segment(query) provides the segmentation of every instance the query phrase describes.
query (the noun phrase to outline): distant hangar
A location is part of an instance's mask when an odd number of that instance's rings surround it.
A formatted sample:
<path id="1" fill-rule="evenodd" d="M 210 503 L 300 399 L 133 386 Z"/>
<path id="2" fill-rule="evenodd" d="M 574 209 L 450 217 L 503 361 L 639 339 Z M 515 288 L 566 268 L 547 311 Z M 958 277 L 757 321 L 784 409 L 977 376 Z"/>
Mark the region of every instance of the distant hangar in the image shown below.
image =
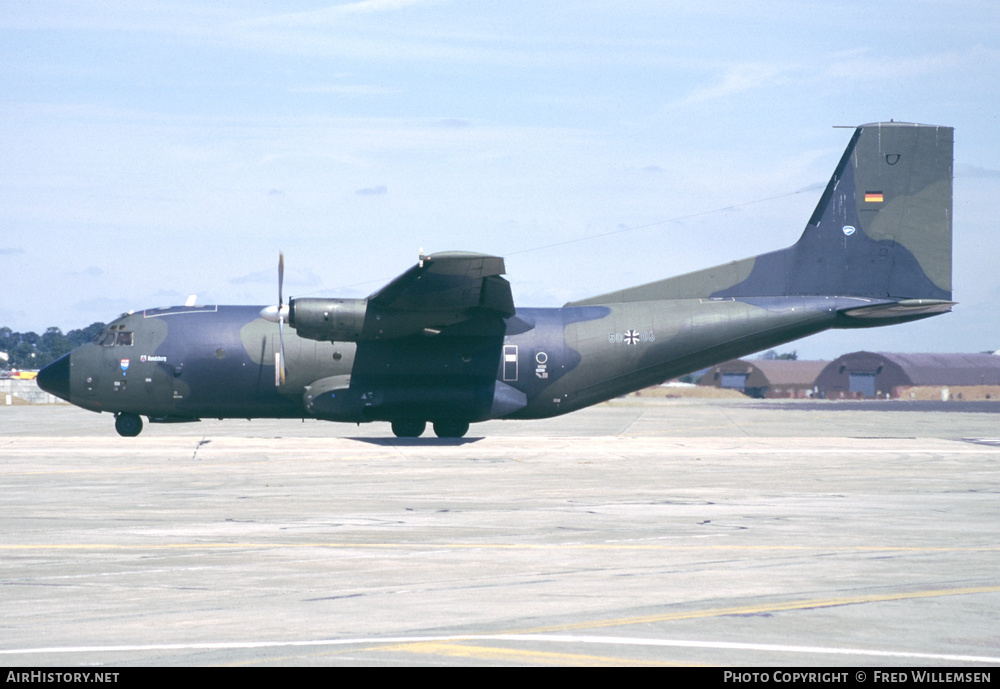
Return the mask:
<path id="1" fill-rule="evenodd" d="M 815 386 L 817 377 L 830 362 L 826 361 L 786 360 L 749 360 L 739 359 L 725 362 L 710 369 L 702 376 L 699 384 L 738 390 L 751 397 L 758 398 L 804 398 L 816 396 Z"/>
<path id="2" fill-rule="evenodd" d="M 905 395 L 908 389 L 923 387 L 958 388 L 980 388 L 1000 385 L 1000 357 L 992 354 L 910 354 L 860 351 L 843 355 L 832 361 L 762 360 L 733 360 L 708 369 L 699 384 L 740 390 L 753 398 L 824 398 L 828 399 L 895 398 Z M 988 399 L 991 393 L 983 392 Z"/>
<path id="3" fill-rule="evenodd" d="M 911 354 L 870 352 L 860 351 L 841 356 L 825 367 L 816 379 L 816 386 L 821 395 L 829 399 L 865 397 L 900 397 L 903 388 L 924 386 L 963 387 L 1000 385 L 1000 357 L 992 354 Z"/>

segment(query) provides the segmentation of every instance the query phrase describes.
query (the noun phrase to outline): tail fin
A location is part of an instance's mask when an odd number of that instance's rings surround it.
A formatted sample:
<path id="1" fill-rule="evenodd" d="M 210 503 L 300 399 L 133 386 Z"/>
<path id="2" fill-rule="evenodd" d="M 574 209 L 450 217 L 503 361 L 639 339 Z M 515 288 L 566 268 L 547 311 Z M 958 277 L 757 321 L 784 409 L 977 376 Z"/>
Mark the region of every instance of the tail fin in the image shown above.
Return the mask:
<path id="1" fill-rule="evenodd" d="M 790 248 L 581 301 L 573 304 L 603 303 L 707 297 L 753 297 L 822 295 L 871 297 L 881 299 L 951 301 L 952 188 L 953 128 L 892 122 L 858 126 L 800 239 Z"/>
<path id="2" fill-rule="evenodd" d="M 787 281 L 785 295 L 829 294 L 900 299 L 924 299 L 951 300 L 952 281 L 952 188 L 953 128 L 899 123 L 879 123 L 858 127 L 803 234 L 785 258 Z"/>

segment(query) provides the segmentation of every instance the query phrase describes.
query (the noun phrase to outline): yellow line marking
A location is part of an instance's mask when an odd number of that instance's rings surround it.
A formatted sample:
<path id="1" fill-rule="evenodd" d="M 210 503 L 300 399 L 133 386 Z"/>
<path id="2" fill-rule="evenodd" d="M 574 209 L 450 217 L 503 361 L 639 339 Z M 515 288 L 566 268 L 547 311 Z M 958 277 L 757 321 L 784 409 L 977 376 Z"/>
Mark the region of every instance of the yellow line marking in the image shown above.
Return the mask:
<path id="1" fill-rule="evenodd" d="M 946 589 L 906 592 L 825 599 L 811 599 L 759 605 L 676 612 L 654 615 L 613 619 L 539 627 L 510 633 L 533 634 L 550 632 L 601 628 L 735 615 L 749 615 L 776 612 L 834 607 L 867 603 L 875 603 L 958 595 L 968 595 L 1000 592 L 1000 586 L 988 586 L 951 589 Z"/>
<path id="2" fill-rule="evenodd" d="M 1000 586 L 986 586 L 906 592 L 825 599 L 811 599 L 750 606 L 728 607 L 573 623 L 502 632 L 499 635 L 530 635 L 655 623 L 736 615 L 744 615 L 801 610 L 959 595 L 969 595 L 1000 592 Z M 488 646 L 476 646 L 458 642 L 441 642 L 433 641 L 370 647 L 369 651 L 401 651 L 431 655 L 463 657 L 488 661 L 505 661 L 528 664 L 607 666 L 671 665 L 675 663 L 656 663 L 612 657 L 530 651 Z M 499 634 L 495 632 L 481 635 L 493 637 Z M 479 635 L 470 634 L 468 638 L 473 641 Z"/>
<path id="3" fill-rule="evenodd" d="M 651 664 L 645 662 L 606 656 L 541 652 L 490 646 L 474 646 L 472 642 L 493 640 L 499 643 L 520 642 L 532 643 L 531 635 L 541 635 L 554 632 L 724 616 L 811 609 L 868 603 L 886 602 L 958 595 L 970 595 L 1000 592 L 1000 585 L 905 592 L 825 599 L 811 599 L 752 606 L 730 607 L 556 625 L 519 631 L 491 632 L 409 640 L 401 639 L 385 639 L 382 645 L 375 639 L 318 640 L 291 642 L 269 642 L 166 644 L 128 647 L 124 646 L 15 649 L 0 649 L 0 656 L 22 653 L 74 653 L 99 651 L 195 649 L 238 649 L 284 647 L 328 646 L 366 644 L 366 651 L 397 651 L 473 658 L 477 660 L 506 660 L 519 663 L 587 665 L 610 664 L 616 665 Z M 860 649 L 799 647 L 712 642 L 682 642 L 663 640 L 662 644 L 648 644 L 649 639 L 621 637 L 608 639 L 603 637 L 581 637 L 581 639 L 552 638 L 546 640 L 561 643 L 579 643 L 582 638 L 595 643 L 622 643 L 647 646 L 653 645 L 709 648 L 732 647 L 746 650 L 751 648 L 808 653 L 914 657 L 981 662 L 993 662 L 995 658 L 878 651 Z"/>
<path id="4" fill-rule="evenodd" d="M 633 660 L 625 658 L 579 654 L 546 652 L 487 646 L 476 646 L 457 643 L 433 642 L 422 642 L 369 648 L 368 651 L 397 651 L 432 655 L 471 658 L 476 660 L 503 661 L 524 664 L 618 667 L 635 666 L 692 666 L 692 664 L 672 663 Z"/>

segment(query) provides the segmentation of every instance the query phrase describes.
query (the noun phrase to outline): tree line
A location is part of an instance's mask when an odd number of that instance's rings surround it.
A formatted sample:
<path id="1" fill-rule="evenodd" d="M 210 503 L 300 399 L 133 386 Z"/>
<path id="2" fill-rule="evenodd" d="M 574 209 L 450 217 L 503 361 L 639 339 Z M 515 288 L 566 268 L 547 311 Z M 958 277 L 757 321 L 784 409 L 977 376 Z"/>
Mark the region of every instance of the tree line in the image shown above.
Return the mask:
<path id="1" fill-rule="evenodd" d="M 87 327 L 70 331 L 64 335 L 58 327 L 50 327 L 41 335 L 34 332 L 16 332 L 5 326 L 0 328 L 0 370 L 32 370 L 42 368 L 80 345 L 93 340 L 105 327 L 104 323 L 96 322 Z"/>

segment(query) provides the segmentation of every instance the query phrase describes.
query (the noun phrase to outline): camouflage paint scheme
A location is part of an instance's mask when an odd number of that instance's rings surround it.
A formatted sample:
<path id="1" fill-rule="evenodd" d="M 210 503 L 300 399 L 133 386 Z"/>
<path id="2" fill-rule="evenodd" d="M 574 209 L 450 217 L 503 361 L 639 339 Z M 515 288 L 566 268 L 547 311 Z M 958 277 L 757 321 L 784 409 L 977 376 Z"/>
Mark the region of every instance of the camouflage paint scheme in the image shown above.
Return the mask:
<path id="1" fill-rule="evenodd" d="M 429 420 L 441 436 L 463 436 L 469 423 L 493 418 L 532 419 L 567 413 L 684 374 L 832 328 L 867 327 L 908 322 L 951 310 L 952 128 L 901 123 L 877 123 L 858 127 L 800 239 L 790 248 L 552 308 L 514 308 L 502 258 L 457 252 L 421 256 L 420 263 L 365 300 L 292 299 L 276 324 L 278 309 L 255 306 L 170 307 L 123 315 L 108 326 L 99 341 L 81 347 L 39 372 L 40 387 L 86 409 L 116 414 L 118 432 L 132 436 L 142 429 L 141 414 L 155 422 L 187 421 L 202 418 L 307 417 L 346 422 L 391 421 L 398 436 L 420 435 Z M 282 340 L 285 375 L 281 381 Z"/>

